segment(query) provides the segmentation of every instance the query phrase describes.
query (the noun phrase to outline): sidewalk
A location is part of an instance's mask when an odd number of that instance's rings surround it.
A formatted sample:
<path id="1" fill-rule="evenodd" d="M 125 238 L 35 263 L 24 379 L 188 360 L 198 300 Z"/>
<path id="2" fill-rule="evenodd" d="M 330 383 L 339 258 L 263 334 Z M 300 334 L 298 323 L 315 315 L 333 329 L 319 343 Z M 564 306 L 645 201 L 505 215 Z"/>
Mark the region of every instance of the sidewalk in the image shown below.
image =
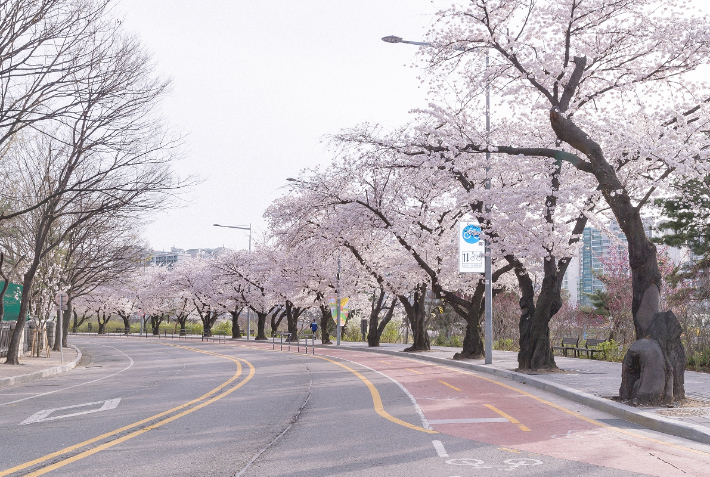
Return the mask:
<path id="1" fill-rule="evenodd" d="M 710 444 L 710 374 L 686 371 L 685 376 L 686 403 L 681 407 L 632 407 L 609 399 L 618 395 L 621 381 L 621 363 L 616 363 L 596 360 L 555 356 L 556 364 L 565 372 L 545 374 L 524 374 L 513 371 L 517 368 L 517 352 L 493 351 L 492 364 L 486 366 L 483 359 L 455 361 L 451 357 L 461 349 L 434 346 L 430 352 L 404 353 L 405 344 L 383 344 L 378 348 L 368 348 L 366 343 L 341 342 L 341 346 L 362 351 L 383 353 L 412 358 L 489 374 L 513 380 L 554 394 L 656 431 Z"/>
<path id="2" fill-rule="evenodd" d="M 6 387 L 35 380 L 54 375 L 73 369 L 82 357 L 81 352 L 75 347 L 71 346 L 63 349 L 63 363 L 59 352 L 52 352 L 49 358 L 43 357 L 35 357 L 25 356 L 20 359 L 20 365 L 16 366 L 4 365 L 6 358 L 0 358 L 0 389 Z"/>

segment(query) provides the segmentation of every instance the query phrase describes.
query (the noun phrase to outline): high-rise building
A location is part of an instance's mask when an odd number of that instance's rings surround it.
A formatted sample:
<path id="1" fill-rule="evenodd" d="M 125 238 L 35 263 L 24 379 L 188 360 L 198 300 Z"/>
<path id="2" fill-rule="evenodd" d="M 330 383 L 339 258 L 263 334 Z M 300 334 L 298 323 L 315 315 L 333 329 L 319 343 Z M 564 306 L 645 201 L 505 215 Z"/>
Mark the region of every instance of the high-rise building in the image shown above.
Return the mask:
<path id="1" fill-rule="evenodd" d="M 581 244 L 576 257 L 572 260 L 563 280 L 563 288 L 569 293 L 571 302 L 590 307 L 591 301 L 588 295 L 605 288 L 603 284 L 595 275 L 603 271 L 603 265 L 602 260 L 608 253 L 611 247 L 617 247 L 619 252 L 625 253 L 628 247 L 627 240 L 624 234 L 615 222 L 610 224 L 609 229 L 611 237 L 600 230 L 593 227 L 586 227 L 582 233 Z M 651 237 L 652 231 L 651 220 L 644 220 L 647 236 Z"/>

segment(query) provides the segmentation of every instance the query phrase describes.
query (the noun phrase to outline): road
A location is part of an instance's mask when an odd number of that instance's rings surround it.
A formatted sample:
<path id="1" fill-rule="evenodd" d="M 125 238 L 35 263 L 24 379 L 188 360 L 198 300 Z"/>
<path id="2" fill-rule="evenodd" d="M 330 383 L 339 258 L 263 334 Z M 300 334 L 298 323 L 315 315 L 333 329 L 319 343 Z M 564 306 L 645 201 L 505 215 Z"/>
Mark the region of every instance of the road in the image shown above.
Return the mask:
<path id="1" fill-rule="evenodd" d="M 75 370 L 51 378 L 0 390 L 0 475 L 145 476 L 383 476 L 490 476 L 505 475 L 666 476 L 709 475 L 710 447 L 633 426 L 610 416 L 523 385 L 408 358 L 344 349 L 318 349 L 315 356 L 271 349 L 271 343 L 215 343 L 129 338 L 71 337 L 85 355 Z"/>

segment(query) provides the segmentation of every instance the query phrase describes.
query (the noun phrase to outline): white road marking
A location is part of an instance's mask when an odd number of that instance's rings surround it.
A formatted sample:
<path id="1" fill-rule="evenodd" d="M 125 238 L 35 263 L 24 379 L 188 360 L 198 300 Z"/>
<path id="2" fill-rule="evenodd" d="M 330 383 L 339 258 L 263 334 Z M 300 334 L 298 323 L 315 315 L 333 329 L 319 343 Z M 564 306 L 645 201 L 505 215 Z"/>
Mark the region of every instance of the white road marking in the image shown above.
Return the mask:
<path id="1" fill-rule="evenodd" d="M 461 459 L 451 459 L 446 461 L 446 464 L 462 466 L 471 466 L 480 469 L 493 469 L 498 468 L 507 471 L 511 471 L 523 466 L 531 466 L 544 464 L 541 460 L 525 458 L 521 459 L 507 459 L 501 464 L 485 464 L 481 459 L 465 458 Z"/>
<path id="2" fill-rule="evenodd" d="M 87 403 L 39 411 L 20 423 L 20 425 L 24 425 L 41 422 L 67 418 L 104 411 L 113 409 L 117 407 L 121 399 L 121 397 L 109 400 Z M 99 405 L 102 404 L 102 406 L 98 408 L 67 414 L 52 416 L 50 415 L 58 411 L 80 408 Z"/>
<path id="3" fill-rule="evenodd" d="M 446 451 L 442 442 L 438 440 L 433 440 L 432 442 L 437 453 L 438 457 L 446 458 L 449 457 L 447 452 Z"/>
<path id="4" fill-rule="evenodd" d="M 469 419 L 449 419 L 433 420 L 429 420 L 429 424 L 462 424 L 485 423 L 500 423 L 498 422 L 506 423 L 510 422 L 504 418 L 471 418 Z"/>
<path id="5" fill-rule="evenodd" d="M 115 348 L 111 346 L 106 345 L 102 345 L 102 346 L 114 349 L 128 358 L 130 362 L 128 366 L 115 373 L 96 379 L 59 389 L 43 393 L 37 394 L 24 398 L 0 404 L 0 407 L 36 398 L 52 394 L 69 389 L 100 381 L 117 375 L 127 370 L 133 366 L 134 362 L 132 358 L 128 355 L 122 351 Z"/>
<path id="6" fill-rule="evenodd" d="M 335 356 L 335 358 L 340 359 L 347 362 L 352 363 L 374 372 L 388 379 L 394 383 L 408 396 L 414 407 L 415 411 L 419 416 L 422 422 L 422 426 L 424 429 L 433 430 L 424 414 L 413 395 L 400 383 L 391 377 L 381 372 L 360 363 L 355 362 L 347 359 Z"/>

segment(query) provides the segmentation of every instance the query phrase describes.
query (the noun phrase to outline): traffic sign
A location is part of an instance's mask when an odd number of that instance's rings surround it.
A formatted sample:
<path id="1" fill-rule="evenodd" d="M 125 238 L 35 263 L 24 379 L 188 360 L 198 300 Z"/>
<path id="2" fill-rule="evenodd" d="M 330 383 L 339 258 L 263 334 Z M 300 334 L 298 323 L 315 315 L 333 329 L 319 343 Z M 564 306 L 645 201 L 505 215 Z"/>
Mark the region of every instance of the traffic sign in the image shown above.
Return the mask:
<path id="1" fill-rule="evenodd" d="M 481 236 L 481 228 L 476 222 L 459 222 L 459 273 L 485 273 L 485 244 Z"/>
<path id="2" fill-rule="evenodd" d="M 67 306 L 66 305 L 68 301 L 68 293 L 61 291 L 59 291 L 55 296 L 55 303 L 61 307 Z"/>

